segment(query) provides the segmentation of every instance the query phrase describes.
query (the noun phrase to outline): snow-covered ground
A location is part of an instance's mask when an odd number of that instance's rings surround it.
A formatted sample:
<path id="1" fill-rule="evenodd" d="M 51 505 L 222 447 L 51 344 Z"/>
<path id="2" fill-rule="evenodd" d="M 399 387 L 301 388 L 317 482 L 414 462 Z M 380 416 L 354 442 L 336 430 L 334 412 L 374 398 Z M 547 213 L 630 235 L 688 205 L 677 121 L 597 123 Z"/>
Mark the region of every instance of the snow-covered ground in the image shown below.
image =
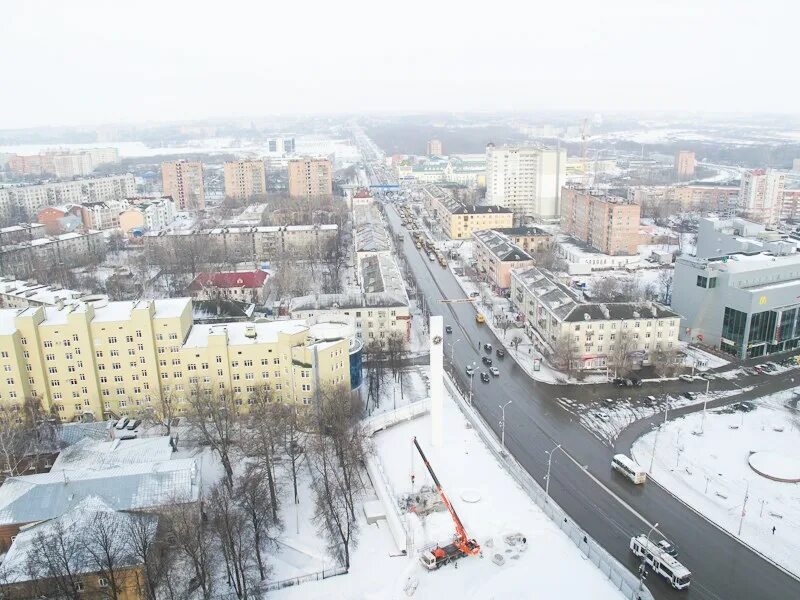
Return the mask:
<path id="1" fill-rule="evenodd" d="M 670 410 L 730 396 L 752 390 L 752 386 L 746 388 L 731 390 L 710 391 L 708 395 L 699 393 L 693 401 L 683 396 L 667 395 L 658 395 L 653 402 L 647 398 L 643 398 L 640 392 L 632 391 L 638 388 L 625 388 L 631 391 L 631 396 L 626 399 L 615 399 L 610 401 L 600 398 L 593 404 L 589 405 L 578 403 L 569 398 L 560 397 L 556 400 L 564 409 L 576 416 L 583 427 L 608 446 L 613 447 L 616 439 L 625 428 L 636 421 L 650 417 L 657 413 L 663 413 L 668 402 Z"/>
<path id="2" fill-rule="evenodd" d="M 740 406 L 709 411 L 702 426 L 703 435 L 695 435 L 701 429 L 702 413 L 695 413 L 668 423 L 637 440 L 632 449 L 633 456 L 645 469 L 649 466 L 654 444 L 655 456 L 651 477 L 674 494 L 718 525 L 734 535 L 741 529 L 741 539 L 791 572 L 800 575 L 800 485 L 773 481 L 759 475 L 749 467 L 748 458 L 753 451 L 774 452 L 787 458 L 800 469 L 800 413 L 798 409 L 799 388 L 774 394 Z"/>
<path id="3" fill-rule="evenodd" d="M 271 593 L 271 597 L 282 599 L 363 598 L 406 598 L 404 588 L 410 579 L 418 583 L 413 598 L 509 598 L 534 597 L 543 599 L 586 598 L 597 600 L 623 597 L 592 563 L 584 559 L 575 545 L 544 515 L 495 460 L 450 399 L 446 397 L 444 409 L 444 445 L 437 447 L 432 446 L 430 417 L 426 416 L 397 425 L 375 435 L 375 447 L 392 487 L 400 493 L 412 491 L 410 475 L 415 474 L 416 487 L 432 482 L 411 443 L 416 436 L 470 535 L 476 538 L 483 549 L 483 557 L 468 557 L 437 571 L 428 572 L 419 563 L 416 556 L 396 557 L 397 551 L 384 521 L 363 527 L 350 574 Z M 447 512 L 436 512 L 422 519 L 413 516 L 413 541 L 416 548 L 453 538 L 454 526 Z M 505 544 L 504 535 L 520 533 L 527 538 L 526 550 Z M 506 558 L 504 566 L 497 566 L 489 557 L 497 552 Z"/>

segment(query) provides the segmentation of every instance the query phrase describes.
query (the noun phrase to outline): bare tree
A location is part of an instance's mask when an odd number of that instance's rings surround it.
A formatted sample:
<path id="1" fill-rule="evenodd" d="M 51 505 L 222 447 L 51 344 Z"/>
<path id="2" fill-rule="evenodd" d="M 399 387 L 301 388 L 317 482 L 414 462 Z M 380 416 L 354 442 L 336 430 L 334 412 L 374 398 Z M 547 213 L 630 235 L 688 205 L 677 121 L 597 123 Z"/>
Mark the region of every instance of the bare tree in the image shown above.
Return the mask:
<path id="1" fill-rule="evenodd" d="M 293 496 L 295 505 L 299 503 L 297 471 L 305 455 L 305 442 L 306 434 L 300 426 L 300 418 L 298 414 L 297 407 L 290 405 L 278 405 L 282 408 L 279 414 L 282 422 L 280 429 L 283 435 L 282 439 L 283 451 L 288 457 L 290 461 L 293 489 Z"/>
<path id="2" fill-rule="evenodd" d="M 275 518 L 276 511 L 272 509 L 272 498 L 268 488 L 264 484 L 264 478 L 260 468 L 251 465 L 237 480 L 235 487 L 237 501 L 246 518 L 250 528 L 261 581 L 266 580 L 268 569 L 263 556 L 263 549 L 266 542 L 274 546 L 276 542 L 273 532 L 281 525 Z"/>
<path id="3" fill-rule="evenodd" d="M 65 527 L 62 521 L 56 520 L 47 530 L 38 532 L 33 538 L 27 555 L 25 567 L 28 576 L 33 584 L 36 597 L 59 597 L 77 600 L 81 598 L 81 574 L 86 560 L 85 553 L 79 538 L 74 532 Z"/>
<path id="4" fill-rule="evenodd" d="M 188 394 L 189 414 L 189 420 L 204 442 L 219 456 L 226 475 L 226 480 L 229 487 L 233 485 L 233 473 L 232 452 L 239 442 L 240 426 L 238 408 L 232 393 L 226 389 L 214 390 L 196 387 Z"/>
<path id="5" fill-rule="evenodd" d="M 277 484 L 274 470 L 276 451 L 281 440 L 281 428 L 283 421 L 280 416 L 283 408 L 277 403 L 273 403 L 271 391 L 266 385 L 258 385 L 250 395 L 251 408 L 249 418 L 249 425 L 245 433 L 244 443 L 245 449 L 248 455 L 256 458 L 260 467 L 262 475 L 266 475 L 270 499 L 270 505 L 273 515 L 273 519 L 277 522 L 279 506 Z"/>
<path id="6" fill-rule="evenodd" d="M 247 598 L 250 585 L 248 570 L 252 556 L 251 551 L 254 542 L 244 513 L 240 509 L 234 497 L 234 491 L 225 482 L 221 482 L 212 488 L 208 498 L 209 514 L 209 522 L 220 545 L 224 559 L 229 583 L 239 599 Z"/>
<path id="7" fill-rule="evenodd" d="M 572 336 L 569 332 L 564 332 L 559 337 L 552 341 L 551 346 L 552 349 L 551 356 L 552 361 L 557 368 L 563 370 L 569 374 L 574 375 L 579 369 L 579 353 L 577 345 Z"/>
<path id="8" fill-rule="evenodd" d="M 176 498 L 165 513 L 167 520 L 168 535 L 173 545 L 190 565 L 194 575 L 192 583 L 201 589 L 203 599 L 207 600 L 212 597 L 213 585 L 213 573 L 214 557 L 211 543 L 205 523 L 197 506 L 180 498 Z"/>
<path id="9" fill-rule="evenodd" d="M 159 542 L 157 517 L 145 513 L 133 512 L 128 514 L 123 532 L 116 532 L 119 536 L 127 539 L 129 546 L 129 550 L 136 563 L 142 566 L 142 580 L 139 584 L 141 595 L 145 600 L 158 600 L 160 588 L 165 581 L 170 575 L 170 559 L 166 550 Z"/>
<path id="10" fill-rule="evenodd" d="M 514 349 L 514 350 L 518 350 L 519 346 L 521 343 L 523 339 L 520 335 L 514 335 L 511 341 L 511 344 Z"/>
<path id="11" fill-rule="evenodd" d="M 657 280 L 660 292 L 660 300 L 667 306 L 671 305 L 673 282 L 673 269 L 662 269 L 659 273 Z"/>
<path id="12" fill-rule="evenodd" d="M 373 340 L 366 344 L 363 351 L 365 372 L 365 377 L 367 389 L 367 413 L 371 412 L 371 410 L 380 406 L 384 384 L 388 381 L 389 373 L 387 368 L 386 351 L 385 347 L 378 340 Z"/>
<path id="13" fill-rule="evenodd" d="M 129 548 L 126 536 L 120 534 L 121 517 L 110 510 L 96 512 L 88 525 L 81 531 L 79 537 L 81 545 L 93 572 L 99 573 L 108 582 L 105 594 L 112 600 L 118 600 L 123 595 L 126 582 L 125 576 L 120 573 L 121 567 L 130 564 L 132 554 Z"/>
<path id="14" fill-rule="evenodd" d="M 631 371 L 633 363 L 633 358 L 632 354 L 635 350 L 637 345 L 635 340 L 630 332 L 626 331 L 619 331 L 618 333 L 612 334 L 615 338 L 611 350 L 611 361 L 618 376 L 623 376 Z"/>
<path id="15" fill-rule="evenodd" d="M 682 361 L 683 355 L 679 352 L 673 349 L 664 348 L 660 343 L 650 358 L 656 373 L 659 377 L 671 377 L 682 371 Z"/>
<path id="16" fill-rule="evenodd" d="M 59 434 L 60 422 L 56 417 L 44 411 L 39 400 L 34 398 L 26 398 L 21 409 L 16 406 L 10 409 L 6 407 L 0 408 L 0 459 L 3 473 L 10 476 L 18 475 L 37 463 L 42 455 L 57 452 L 60 448 Z"/>

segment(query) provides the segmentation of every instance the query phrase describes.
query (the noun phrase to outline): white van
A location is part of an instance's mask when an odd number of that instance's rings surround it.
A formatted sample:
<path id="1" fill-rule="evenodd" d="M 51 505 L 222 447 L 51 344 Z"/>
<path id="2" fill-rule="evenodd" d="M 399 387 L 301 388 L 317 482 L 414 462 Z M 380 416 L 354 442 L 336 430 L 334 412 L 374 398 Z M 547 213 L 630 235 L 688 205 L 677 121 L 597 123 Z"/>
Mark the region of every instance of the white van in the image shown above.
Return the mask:
<path id="1" fill-rule="evenodd" d="M 643 484 L 647 478 L 646 472 L 634 461 L 625 455 L 621 454 L 618 454 L 613 457 L 611 465 L 613 469 L 625 476 L 635 484 Z"/>

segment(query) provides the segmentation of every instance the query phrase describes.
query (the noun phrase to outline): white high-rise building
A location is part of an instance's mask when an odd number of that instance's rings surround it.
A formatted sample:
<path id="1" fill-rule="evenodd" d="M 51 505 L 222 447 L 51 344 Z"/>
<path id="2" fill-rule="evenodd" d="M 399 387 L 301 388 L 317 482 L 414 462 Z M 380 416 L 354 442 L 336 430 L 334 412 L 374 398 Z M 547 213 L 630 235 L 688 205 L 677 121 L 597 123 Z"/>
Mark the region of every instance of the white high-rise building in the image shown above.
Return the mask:
<path id="1" fill-rule="evenodd" d="M 739 196 L 739 207 L 749 219 L 757 221 L 767 225 L 774 225 L 778 223 L 783 205 L 783 196 L 785 184 L 785 174 L 773 169 L 758 169 L 742 172 Z"/>
<path id="2" fill-rule="evenodd" d="M 566 150 L 529 146 L 505 146 L 497 147 L 493 144 L 488 144 L 486 151 L 486 198 L 488 204 L 502 206 L 510 209 L 517 215 L 530 216 L 545 219 L 557 218 L 560 214 L 560 191 L 566 176 Z"/>

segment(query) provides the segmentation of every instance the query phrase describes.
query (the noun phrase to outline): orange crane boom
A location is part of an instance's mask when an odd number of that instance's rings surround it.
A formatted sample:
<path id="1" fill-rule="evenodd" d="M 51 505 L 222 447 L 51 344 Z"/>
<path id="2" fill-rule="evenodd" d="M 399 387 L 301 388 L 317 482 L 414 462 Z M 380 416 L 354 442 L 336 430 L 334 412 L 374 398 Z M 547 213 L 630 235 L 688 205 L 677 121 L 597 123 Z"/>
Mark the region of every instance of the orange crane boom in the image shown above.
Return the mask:
<path id="1" fill-rule="evenodd" d="M 415 436 L 413 442 L 434 482 L 438 493 L 449 512 L 456 528 L 456 535 L 454 541 L 457 548 L 465 555 L 477 555 L 480 551 L 480 545 L 473 539 L 469 539 L 462 523 L 455 510 L 446 495 L 442 487 L 427 458 L 421 448 Z M 435 556 L 437 555 L 437 550 L 441 550 L 441 548 L 437 548 L 432 551 Z"/>

